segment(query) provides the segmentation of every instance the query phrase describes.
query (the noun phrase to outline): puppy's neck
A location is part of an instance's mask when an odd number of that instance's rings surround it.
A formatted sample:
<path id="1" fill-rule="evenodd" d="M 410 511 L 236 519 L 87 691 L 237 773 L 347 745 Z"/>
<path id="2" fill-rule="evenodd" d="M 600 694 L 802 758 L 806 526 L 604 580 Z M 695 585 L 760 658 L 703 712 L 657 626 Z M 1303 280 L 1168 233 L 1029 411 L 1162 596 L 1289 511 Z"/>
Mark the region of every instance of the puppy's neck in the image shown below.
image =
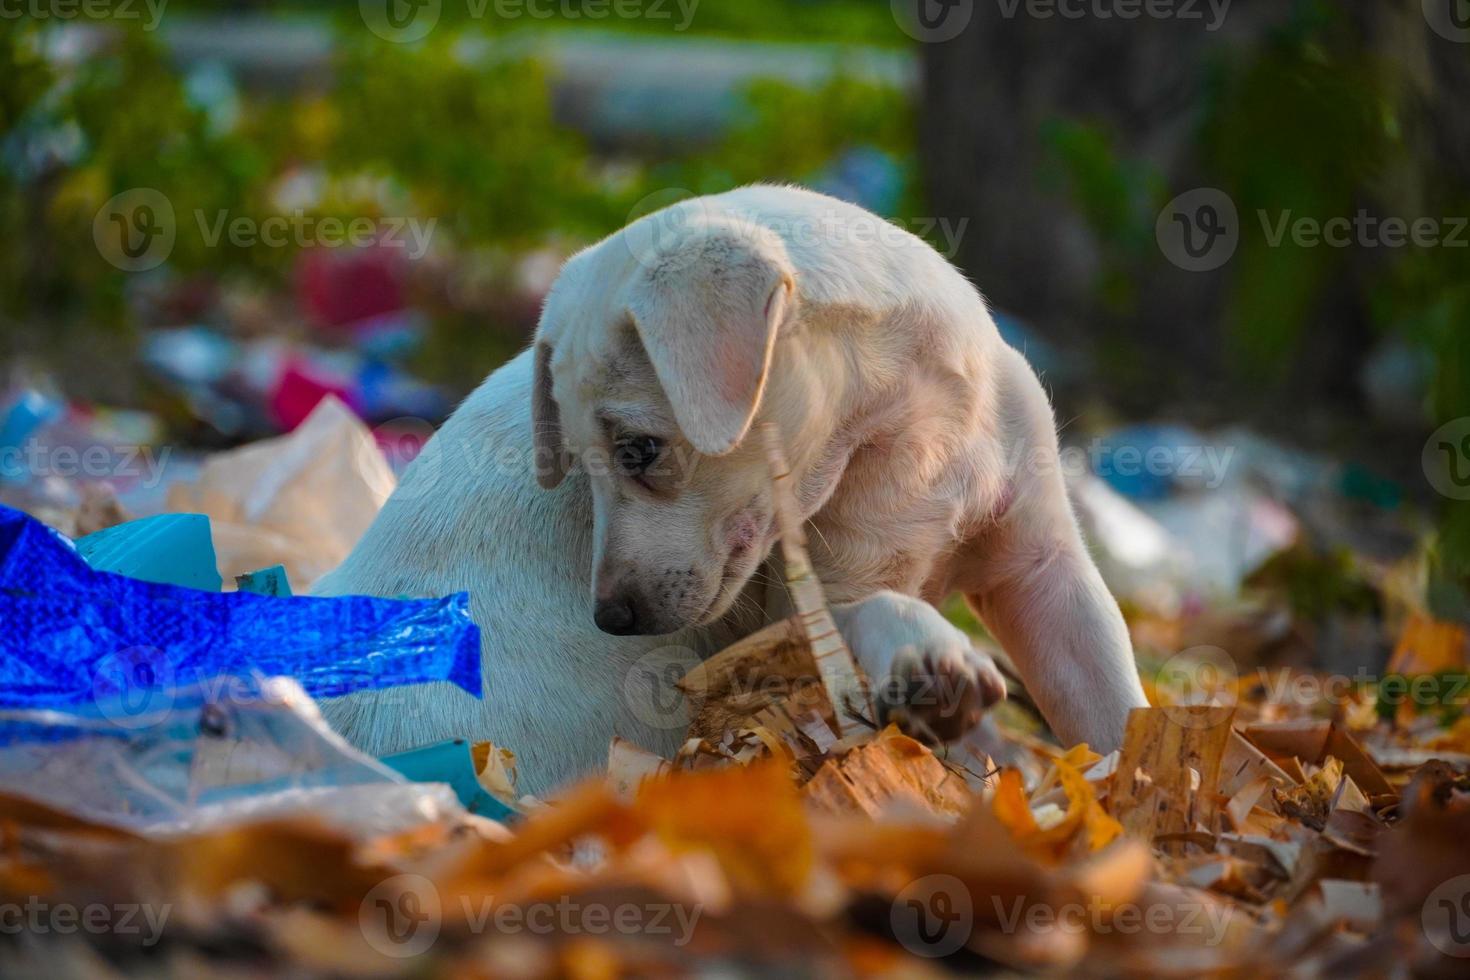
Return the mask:
<path id="1" fill-rule="evenodd" d="M 892 588 L 913 594 L 921 589 L 958 532 L 999 488 L 990 486 L 988 458 L 997 452 L 995 386 L 988 379 L 987 330 L 958 329 L 931 310 L 904 307 L 881 314 L 855 309 L 807 305 L 773 365 L 770 404 L 789 445 L 803 513 L 814 523 L 812 557 L 833 598 L 860 598 L 875 589 Z"/>

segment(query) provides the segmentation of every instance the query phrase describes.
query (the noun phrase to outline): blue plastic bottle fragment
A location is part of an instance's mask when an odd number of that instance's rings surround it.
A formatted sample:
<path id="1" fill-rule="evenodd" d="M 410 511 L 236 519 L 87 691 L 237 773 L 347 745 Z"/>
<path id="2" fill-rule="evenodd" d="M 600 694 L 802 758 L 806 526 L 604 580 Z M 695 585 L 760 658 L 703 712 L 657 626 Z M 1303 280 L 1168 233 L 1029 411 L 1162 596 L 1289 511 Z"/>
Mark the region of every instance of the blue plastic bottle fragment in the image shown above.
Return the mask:
<path id="1" fill-rule="evenodd" d="M 397 754 L 381 757 L 379 761 L 415 782 L 439 782 L 448 784 L 468 811 L 487 818 L 504 822 L 518 815 L 507 803 L 488 793 L 476 778 L 471 744 L 463 739 L 454 739 Z"/>
<path id="2" fill-rule="evenodd" d="M 80 538 L 75 543 L 76 549 L 92 568 L 146 581 L 218 592 L 223 582 L 217 568 L 208 515 L 203 514 L 171 513 L 126 522 Z"/>
<path id="3" fill-rule="evenodd" d="M 446 680 L 480 697 L 479 630 L 470 619 L 467 593 L 431 600 L 395 600 L 360 596 L 275 598 L 247 593 L 217 593 L 143 581 L 90 568 L 63 536 L 19 511 L 0 506 L 0 706 L 84 709 L 136 694 L 139 689 L 170 689 L 222 677 L 293 676 L 313 698 L 337 696 L 356 690 Z"/>
<path id="4" fill-rule="evenodd" d="M 278 564 L 234 577 L 237 587 L 241 591 L 261 595 L 280 597 L 288 597 L 292 594 L 287 574 L 283 565 Z"/>
<path id="5" fill-rule="evenodd" d="M 33 436 L 65 414 L 65 403 L 34 389 L 26 389 L 0 409 L 0 449 L 12 450 L 20 448 Z M 22 463 L 12 458 L 12 452 L 0 453 L 0 480 L 24 483 L 33 475 Z"/>

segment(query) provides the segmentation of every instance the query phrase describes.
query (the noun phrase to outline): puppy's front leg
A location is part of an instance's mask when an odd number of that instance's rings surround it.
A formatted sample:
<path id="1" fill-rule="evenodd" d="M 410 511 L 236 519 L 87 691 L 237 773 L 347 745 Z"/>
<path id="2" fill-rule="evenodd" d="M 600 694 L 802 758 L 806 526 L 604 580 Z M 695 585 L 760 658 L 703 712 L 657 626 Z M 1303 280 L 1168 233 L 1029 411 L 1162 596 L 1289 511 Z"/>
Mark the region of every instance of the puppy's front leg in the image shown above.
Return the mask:
<path id="1" fill-rule="evenodd" d="M 1024 363 L 1013 375 L 1017 431 L 1028 465 L 1012 475 L 1009 503 L 986 530 L 966 544 L 964 568 L 956 584 L 1016 665 L 1027 690 L 1064 746 L 1087 742 L 1096 751 L 1107 753 L 1121 746 L 1129 710 L 1148 704 L 1138 677 L 1130 637 L 1121 613 L 1088 552 L 1066 492 L 1050 406 L 1038 382 Z"/>
<path id="2" fill-rule="evenodd" d="M 1064 746 L 1085 742 L 1097 752 L 1107 753 L 1121 746 L 1129 710 L 1148 705 L 1137 675 L 1127 630 L 1116 604 L 1086 552 L 1077 544 L 1064 541 L 1030 545 L 1019 566 L 984 591 L 967 593 L 967 599 L 1015 663 L 1028 691 Z"/>
<path id="3" fill-rule="evenodd" d="M 831 606 L 832 617 L 868 679 L 880 725 L 893 720 L 911 734 L 934 742 L 948 742 L 968 732 L 978 722 L 984 709 L 1005 696 L 1004 679 L 991 659 L 973 647 L 967 636 L 943 617 L 934 607 L 920 599 L 886 590 L 857 602 Z"/>

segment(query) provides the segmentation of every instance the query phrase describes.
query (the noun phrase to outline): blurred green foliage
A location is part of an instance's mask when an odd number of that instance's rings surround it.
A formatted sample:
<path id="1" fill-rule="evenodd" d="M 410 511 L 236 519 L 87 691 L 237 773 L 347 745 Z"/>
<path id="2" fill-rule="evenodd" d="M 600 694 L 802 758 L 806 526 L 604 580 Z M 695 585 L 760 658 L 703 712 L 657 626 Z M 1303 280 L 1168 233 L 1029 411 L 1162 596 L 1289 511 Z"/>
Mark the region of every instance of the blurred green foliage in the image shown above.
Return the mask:
<path id="1" fill-rule="evenodd" d="M 0 63 L 12 81 L 0 98 L 10 145 L 33 148 L 65 134 L 72 151 L 28 169 L 0 168 L 0 214 L 7 251 L 0 307 L 13 317 L 85 318 L 117 327 L 125 319 L 121 301 L 128 275 L 106 264 L 91 241 L 93 217 L 110 197 L 135 186 L 160 190 L 174 206 L 178 233 L 168 266 L 176 273 L 260 277 L 268 287 L 285 285 L 295 249 L 211 239 L 204 231 L 221 214 L 256 222 L 287 211 L 285 180 L 299 178 L 311 186 L 309 213 L 316 217 L 410 215 L 437 221 L 435 232 L 460 250 L 522 250 L 554 238 L 573 245 L 613 231 L 626 221 L 635 203 L 657 190 L 682 187 L 699 194 L 751 181 L 808 179 L 847 146 L 877 146 L 908 159 L 912 150 L 911 111 L 898 91 L 837 78 L 813 91 L 769 81 L 753 86 L 739 120 L 714 146 L 670 158 L 626 161 L 609 173 L 578 137 L 555 123 L 546 76 L 535 60 L 467 56 L 465 41 L 481 36 L 479 23 L 463 31 L 441 27 L 418 45 L 391 45 L 359 27 L 341 30 L 329 89 L 272 96 L 250 93 L 234 126 L 215 126 L 168 62 L 154 34 L 120 29 L 106 49 L 66 72 L 53 72 L 37 54 L 45 32 L 25 24 L 0 38 Z"/>
<path id="2" fill-rule="evenodd" d="M 1064 188 L 1102 245 L 1103 268 L 1094 287 L 1104 307 L 1123 315 L 1137 303 L 1135 267 L 1155 250 L 1153 215 L 1166 195 L 1163 177 L 1145 162 L 1119 157 L 1110 134 L 1097 124 L 1083 120 L 1055 118 L 1042 125 L 1041 140 L 1050 153 L 1051 181 Z"/>
<path id="3" fill-rule="evenodd" d="M 1250 577 L 1248 585 L 1286 596 L 1293 612 L 1305 620 L 1322 622 L 1336 614 L 1380 615 L 1382 602 L 1379 593 L 1352 553 L 1343 547 L 1322 555 L 1304 545 L 1299 545 L 1273 557 Z"/>
<path id="4" fill-rule="evenodd" d="M 1225 66 L 1219 75 L 1219 91 L 1204 128 L 1203 150 L 1214 178 L 1235 197 L 1242 221 L 1258 224 L 1259 215 L 1326 220 L 1355 213 L 1363 191 L 1387 176 L 1406 151 L 1389 117 L 1390 94 L 1395 84 L 1389 63 L 1372 60 L 1322 9 L 1309 4 L 1295 25 L 1277 34 L 1247 63 Z M 1277 381 L 1290 366 L 1303 325 L 1310 322 L 1324 292 L 1354 257 L 1352 250 L 1301 246 L 1289 237 L 1274 246 L 1263 228 L 1242 230 L 1227 317 L 1238 369 L 1242 377 L 1274 372 Z"/>
<path id="5" fill-rule="evenodd" d="M 154 187 L 171 200 L 180 230 L 168 265 L 173 272 L 289 288 L 295 249 L 207 242 L 196 222 L 222 213 L 257 221 L 285 210 L 283 182 L 302 178 L 316 189 L 309 208 L 318 216 L 413 215 L 438 221 L 436 236 L 462 255 L 513 254 L 549 241 L 567 248 L 617 229 L 649 195 L 675 188 L 706 194 L 751 181 L 810 181 L 847 148 L 877 147 L 899 162 L 907 180 L 897 214 L 924 214 L 914 175 L 914 110 L 903 92 L 840 75 L 814 89 L 763 81 L 747 90 L 736 124 L 705 147 L 676 155 L 620 159 L 612 167 L 554 120 L 546 73 L 533 59 L 474 56 L 471 41 L 508 30 L 579 27 L 671 32 L 669 22 L 644 19 L 466 20 L 465 5 L 446 3 L 443 24 L 420 45 L 387 44 L 362 27 L 353 4 L 191 4 L 188 11 L 318 11 L 338 28 L 330 83 L 303 92 L 244 94 L 237 122 L 220 126 L 163 54 L 157 36 L 121 26 L 105 48 L 74 65 L 58 69 L 39 54 L 49 33 L 29 21 L 7 21 L 0 46 L 0 316 L 57 332 L 125 329 L 128 275 L 108 265 L 92 242 L 93 218 L 108 198 L 132 187 Z M 1370 55 L 1326 4 L 1302 2 L 1286 29 L 1214 66 L 1209 98 L 1194 143 L 1205 181 L 1228 190 L 1248 222 L 1260 211 L 1321 219 L 1353 214 L 1367 194 L 1392 202 L 1402 185 L 1425 181 L 1398 117 L 1409 68 Z M 1253 228 L 1230 267 L 1227 319 L 1235 373 L 1248 383 L 1280 372 L 1324 298 L 1346 278 L 1366 296 L 1376 327 L 1432 351 L 1436 370 L 1429 411 L 1439 421 L 1470 416 L 1470 272 L 1463 249 L 1389 249 L 1366 267 L 1354 264 L 1356 250 L 1298 246 L 1289 237 L 1274 248 Z M 1103 308 L 1123 319 L 1140 302 L 1138 269 L 1159 258 L 1152 223 L 1170 191 L 1155 169 L 1118 151 L 1112 134 L 1090 120 L 1057 118 L 1042 127 L 1051 175 L 1095 233 L 1103 259 L 1094 289 Z M 903 43 L 886 3 L 851 0 L 701 0 L 690 32 L 781 40 Z M 443 303 L 429 309 L 438 326 L 423 365 L 435 377 L 464 383 L 520 342 L 481 317 Z M 1435 557 L 1440 609 L 1470 618 L 1470 505 L 1448 505 Z M 1417 189 L 1455 214 L 1470 213 L 1463 188 L 1433 185 Z"/>
<path id="6" fill-rule="evenodd" d="M 299 118 L 315 115 L 315 134 L 298 147 L 309 159 L 318 156 L 329 173 L 363 173 L 392 180 L 412 194 L 415 213 L 436 217 L 458 242 L 534 245 L 556 230 L 572 235 L 591 233 L 614 219 L 605 195 L 592 183 L 586 150 L 576 137 L 553 123 L 548 83 L 539 63 L 525 59 L 465 58 L 455 51 L 462 37 L 451 30 L 436 31 L 420 45 L 385 44 L 361 30 L 344 32 L 333 91 L 324 100 L 292 106 Z"/>
<path id="7" fill-rule="evenodd" d="M 1284 221 L 1350 219 L 1365 208 L 1369 214 L 1442 218 L 1470 213 L 1464 178 L 1440 172 L 1413 138 L 1414 93 L 1424 66 L 1412 57 L 1391 57 L 1392 45 L 1376 46 L 1362 36 L 1341 7 L 1313 0 L 1290 3 L 1285 24 L 1260 43 L 1233 51 L 1209 67 L 1208 96 L 1192 143 L 1201 186 L 1221 187 L 1236 204 L 1242 225 L 1238 249 L 1228 267 L 1224 329 L 1229 374 L 1237 390 L 1264 394 L 1287 383 L 1308 325 L 1340 313 L 1344 300 L 1366 309 L 1374 330 L 1427 352 L 1435 368 L 1424 419 L 1434 425 L 1470 416 L 1470 248 L 1373 247 L 1372 241 L 1339 248 L 1295 241 L 1289 232 L 1273 242 Z M 1163 262 L 1153 242 L 1153 222 L 1170 193 L 1146 162 L 1121 155 L 1109 133 L 1090 120 L 1055 119 L 1040 133 L 1056 176 L 1101 247 L 1103 269 L 1095 288 L 1102 308 L 1125 319 L 1137 305 L 1140 263 Z M 1439 538 L 1434 549 L 1431 594 L 1437 614 L 1470 620 L 1470 503 L 1443 501 Z M 1116 344 L 1103 351 L 1104 364 L 1125 377 L 1132 355 Z M 1314 605 L 1344 598 L 1334 595 L 1298 596 Z"/>
<path id="8" fill-rule="evenodd" d="M 474 25 L 495 32 L 553 29 L 627 31 L 673 36 L 705 35 L 776 41 L 811 40 L 903 47 L 908 41 L 907 36 L 896 30 L 888 0 L 637 0 L 625 0 L 626 9 L 640 12 L 640 16 L 617 16 L 609 0 L 442 0 L 439 22 L 452 28 Z M 338 0 L 188 0 L 188 12 L 214 11 L 224 13 L 254 12 L 339 14 L 347 5 L 350 17 L 357 18 L 357 2 L 345 4 Z"/>

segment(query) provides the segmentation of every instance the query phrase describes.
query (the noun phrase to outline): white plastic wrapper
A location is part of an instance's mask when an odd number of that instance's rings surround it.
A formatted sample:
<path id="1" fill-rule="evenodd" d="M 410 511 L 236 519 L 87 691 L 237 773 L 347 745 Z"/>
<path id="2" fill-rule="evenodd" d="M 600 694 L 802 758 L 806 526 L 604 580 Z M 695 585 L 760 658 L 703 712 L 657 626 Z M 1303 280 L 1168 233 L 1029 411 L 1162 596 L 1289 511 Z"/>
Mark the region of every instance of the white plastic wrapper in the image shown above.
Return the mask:
<path id="1" fill-rule="evenodd" d="M 82 819 L 150 836 L 191 834 L 267 818 L 307 815 L 365 839 L 430 822 L 464 820 L 465 812 L 447 784 L 412 782 L 349 745 L 324 723 L 316 706 L 293 679 L 279 677 L 257 679 L 225 678 L 152 696 L 147 708 L 104 701 L 79 714 L 50 710 L 0 709 L 0 791 L 32 800 Z"/>
<path id="2" fill-rule="evenodd" d="M 396 478 L 366 425 L 342 401 L 328 395 L 299 427 L 290 433 L 210 456 L 203 464 L 196 483 L 172 485 L 168 498 L 169 511 L 204 513 L 210 517 L 219 570 L 226 583 L 233 583 L 236 576 L 279 563 L 285 565 L 294 594 L 306 594 L 315 580 L 341 563 L 370 525 L 396 485 Z"/>

